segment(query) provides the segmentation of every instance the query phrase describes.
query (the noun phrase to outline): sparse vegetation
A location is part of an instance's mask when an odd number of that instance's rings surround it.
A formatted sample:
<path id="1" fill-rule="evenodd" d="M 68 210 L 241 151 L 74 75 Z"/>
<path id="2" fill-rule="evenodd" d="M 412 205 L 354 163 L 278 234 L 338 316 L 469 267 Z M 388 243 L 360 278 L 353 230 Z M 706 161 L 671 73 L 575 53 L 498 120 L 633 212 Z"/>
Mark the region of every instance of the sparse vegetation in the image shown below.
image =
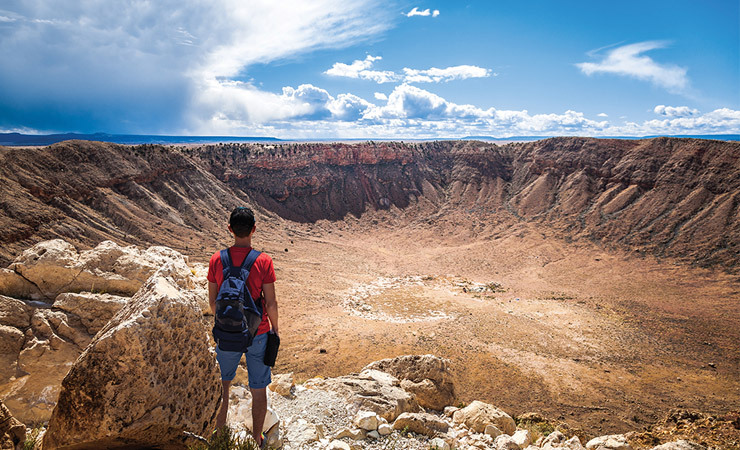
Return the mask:
<path id="1" fill-rule="evenodd" d="M 238 437 L 230 427 L 224 426 L 213 433 L 207 444 L 203 443 L 188 447 L 191 450 L 259 450 L 259 448 L 254 441 L 249 436 L 245 439 Z"/>
<path id="2" fill-rule="evenodd" d="M 33 450 L 40 435 L 43 430 L 43 427 L 37 427 L 27 431 L 25 440 L 22 445 L 22 450 Z"/>

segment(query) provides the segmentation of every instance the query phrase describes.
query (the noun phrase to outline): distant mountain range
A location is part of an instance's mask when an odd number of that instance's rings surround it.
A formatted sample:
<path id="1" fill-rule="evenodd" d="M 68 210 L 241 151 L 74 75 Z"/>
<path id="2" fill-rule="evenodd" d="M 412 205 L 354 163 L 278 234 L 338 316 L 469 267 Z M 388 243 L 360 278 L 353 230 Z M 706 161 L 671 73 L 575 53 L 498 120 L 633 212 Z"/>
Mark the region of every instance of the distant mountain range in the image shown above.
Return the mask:
<path id="1" fill-rule="evenodd" d="M 129 145 L 148 144 L 201 144 L 235 142 L 280 142 L 303 141 L 309 142 L 358 141 L 421 141 L 474 140 L 498 142 L 509 141 L 530 142 L 550 138 L 555 136 L 517 136 L 503 137 L 481 136 L 468 136 L 460 138 L 418 139 L 368 139 L 364 138 L 354 139 L 335 138 L 319 139 L 281 139 L 273 137 L 227 136 L 181 136 L 110 134 L 105 133 L 83 134 L 71 133 L 40 135 L 32 135 L 17 133 L 0 133 L 0 146 L 44 146 L 63 141 L 72 140 L 98 141 Z M 740 134 L 723 134 L 721 135 L 672 135 L 663 137 L 672 137 L 706 139 L 729 141 L 740 141 Z M 642 139 L 662 136 L 637 136 L 633 137 L 615 136 L 604 136 L 599 138 L 632 139 Z"/>
<path id="2" fill-rule="evenodd" d="M 273 137 L 246 137 L 224 136 L 176 136 L 154 135 L 130 135 L 122 134 L 118 135 L 105 133 L 83 134 L 71 133 L 40 135 L 31 135 L 16 133 L 0 133 L 0 145 L 7 146 L 44 146 L 63 141 L 71 140 L 99 141 L 130 145 L 147 144 L 203 144 L 225 142 L 275 142 L 280 140 Z"/>

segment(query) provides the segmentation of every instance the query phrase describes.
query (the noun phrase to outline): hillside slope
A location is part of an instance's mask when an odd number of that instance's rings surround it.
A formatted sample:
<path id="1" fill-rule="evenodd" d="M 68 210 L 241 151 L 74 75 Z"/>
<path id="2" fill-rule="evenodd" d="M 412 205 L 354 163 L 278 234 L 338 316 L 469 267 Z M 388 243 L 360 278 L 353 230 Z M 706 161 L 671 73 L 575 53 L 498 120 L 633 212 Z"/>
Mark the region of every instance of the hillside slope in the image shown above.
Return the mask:
<path id="1" fill-rule="evenodd" d="M 299 222 L 340 219 L 350 214 L 359 217 L 367 210 L 398 208 L 406 219 L 434 223 L 443 218 L 444 226 L 455 228 L 455 214 L 467 214 L 485 223 L 536 222 L 555 230 L 565 239 L 588 239 L 606 247 L 678 259 L 684 262 L 736 271 L 740 257 L 740 143 L 691 139 L 661 138 L 633 141 L 584 138 L 556 138 L 501 146 L 472 141 L 454 141 L 421 143 L 301 144 L 233 144 L 190 147 L 130 146 L 73 140 L 38 149 L 1 149 L 0 158 L 0 262 L 7 263 L 18 251 L 46 238 L 63 237 L 86 247 L 106 238 L 134 244 L 160 243 L 194 255 L 211 248 L 223 234 L 223 216 L 233 205 L 244 202 L 258 205 L 264 213 Z"/>

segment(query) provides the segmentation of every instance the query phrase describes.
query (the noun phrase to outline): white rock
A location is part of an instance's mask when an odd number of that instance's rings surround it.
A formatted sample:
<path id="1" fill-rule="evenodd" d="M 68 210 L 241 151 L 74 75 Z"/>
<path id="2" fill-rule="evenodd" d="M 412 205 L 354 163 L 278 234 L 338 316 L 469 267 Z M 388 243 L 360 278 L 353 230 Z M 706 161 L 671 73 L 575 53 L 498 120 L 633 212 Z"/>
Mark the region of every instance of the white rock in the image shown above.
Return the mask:
<path id="1" fill-rule="evenodd" d="M 338 440 L 334 440 L 330 442 L 326 448 L 328 450 L 351 450 L 350 446 L 346 443 L 342 441 Z"/>
<path id="2" fill-rule="evenodd" d="M 323 438 L 323 434 L 321 428 L 301 418 L 299 418 L 286 424 L 286 440 L 290 443 L 291 447 L 299 448 L 305 445 L 319 440 Z"/>
<path id="3" fill-rule="evenodd" d="M 506 434 L 503 434 L 495 438 L 493 445 L 497 450 L 520 450 L 520 448 L 512 438 L 513 437 Z"/>
<path id="4" fill-rule="evenodd" d="M 374 431 L 370 431 L 367 435 L 368 438 L 375 440 L 380 439 L 380 435 L 377 430 L 372 430 Z"/>
<path id="5" fill-rule="evenodd" d="M 509 434 L 514 434 L 516 427 L 514 420 L 509 415 L 490 404 L 474 400 L 471 404 L 453 414 L 453 421 L 456 423 L 461 423 L 478 433 L 484 432 L 486 425 L 493 424 L 504 433 Z"/>
<path id="6" fill-rule="evenodd" d="M 392 429 L 391 425 L 387 424 L 380 424 L 378 427 L 378 433 L 383 436 L 386 436 L 392 433 Z"/>
<path id="7" fill-rule="evenodd" d="M 367 435 L 366 431 L 361 429 L 351 429 L 345 428 L 338 433 L 335 437 L 335 439 L 339 439 L 347 437 L 354 440 L 364 440 Z"/>
<path id="8" fill-rule="evenodd" d="M 455 412 L 459 410 L 459 408 L 454 406 L 446 406 L 443 411 L 444 414 L 448 417 L 452 417 Z"/>
<path id="9" fill-rule="evenodd" d="M 548 445 L 555 447 L 559 447 L 564 441 L 565 443 L 566 437 L 561 432 L 556 430 L 551 433 L 542 440 L 541 447 L 543 448 Z"/>
<path id="10" fill-rule="evenodd" d="M 430 450 L 450 450 L 450 445 L 442 439 L 440 438 L 435 438 L 429 441 L 429 446 Z"/>
<path id="11" fill-rule="evenodd" d="M 531 435 L 529 430 L 518 430 L 512 435 L 512 439 L 519 447 L 524 448 L 530 445 L 532 441 L 531 440 Z"/>
<path id="12" fill-rule="evenodd" d="M 484 434 L 492 437 L 495 438 L 501 435 L 502 433 L 495 425 L 491 424 L 487 425 L 484 430 Z"/>
<path id="13" fill-rule="evenodd" d="M 574 436 L 562 443 L 561 448 L 571 450 L 585 450 L 578 437 Z"/>
<path id="14" fill-rule="evenodd" d="M 693 442 L 685 440 L 678 440 L 658 445 L 651 450 L 705 450 L 705 447 Z"/>
<path id="15" fill-rule="evenodd" d="M 294 398 L 292 391 L 295 385 L 292 371 L 291 373 L 281 374 L 276 374 L 272 375 L 272 383 L 268 386 L 270 390 L 278 394 L 288 398 Z"/>
<path id="16" fill-rule="evenodd" d="M 615 435 L 607 435 L 594 438 L 589 441 L 586 445 L 586 450 L 632 450 L 625 436 L 620 434 Z"/>
<path id="17" fill-rule="evenodd" d="M 379 416 L 374 412 L 370 411 L 366 411 L 361 410 L 357 414 L 354 420 L 354 425 L 361 429 L 372 431 L 377 429 L 380 423 L 379 420 Z"/>

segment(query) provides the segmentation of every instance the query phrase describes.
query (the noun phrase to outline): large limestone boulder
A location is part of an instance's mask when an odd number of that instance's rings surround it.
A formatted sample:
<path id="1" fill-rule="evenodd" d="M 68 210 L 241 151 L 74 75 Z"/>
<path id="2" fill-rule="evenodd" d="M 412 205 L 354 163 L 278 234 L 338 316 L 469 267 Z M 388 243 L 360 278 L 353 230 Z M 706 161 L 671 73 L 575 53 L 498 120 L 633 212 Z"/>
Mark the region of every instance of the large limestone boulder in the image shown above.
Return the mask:
<path id="1" fill-rule="evenodd" d="M 5 268 L 0 268 L 0 293 L 12 297 L 17 298 L 40 299 L 43 297 L 40 290 L 32 283 L 21 276 L 13 270 Z"/>
<path id="2" fill-rule="evenodd" d="M 142 252 L 134 246 L 123 247 L 111 241 L 104 241 L 93 249 L 78 253 L 75 247 L 60 238 L 39 243 L 22 253 L 8 268 L 38 288 L 42 297 L 49 302 L 53 301 L 59 293 L 85 291 L 130 296 L 134 295 L 146 280 L 165 263 L 173 263 L 183 278 L 190 270 L 184 257 L 175 251 L 166 247 L 154 246 Z M 191 279 L 189 288 L 196 287 Z"/>
<path id="3" fill-rule="evenodd" d="M 455 412 L 453 416 L 454 422 L 463 424 L 478 433 L 483 433 L 487 425 L 492 424 L 504 433 L 508 435 L 513 435 L 517 429 L 514 421 L 508 414 L 489 404 L 479 401 L 473 401 L 471 404 Z"/>
<path id="4" fill-rule="evenodd" d="M 399 380 L 387 373 L 370 370 L 360 373 L 326 379 L 314 378 L 304 383 L 304 387 L 311 389 L 318 389 L 332 391 L 344 397 L 355 415 L 359 410 L 366 410 L 374 412 L 384 419 L 390 422 L 404 412 L 415 412 L 420 409 L 414 397 L 399 386 Z"/>
<path id="5" fill-rule="evenodd" d="M 61 391 L 44 438 L 44 450 L 58 448 L 175 447 L 184 445 L 184 431 L 206 436 L 213 428 L 221 397 L 221 384 L 214 352 L 210 349 L 208 332 L 202 322 L 202 314 L 195 299 L 185 291 L 191 283 L 183 275 L 176 263 L 166 263 L 98 334 L 77 360 L 63 381 Z"/>
<path id="6" fill-rule="evenodd" d="M 419 405 L 423 407 L 438 410 L 443 410 L 445 406 L 453 404 L 455 399 L 454 385 L 450 367 L 451 365 L 449 360 L 428 354 L 429 355 L 406 355 L 374 362 L 365 367 L 365 369 L 373 369 L 388 373 L 401 380 L 400 386 L 405 390 L 414 394 Z"/>

